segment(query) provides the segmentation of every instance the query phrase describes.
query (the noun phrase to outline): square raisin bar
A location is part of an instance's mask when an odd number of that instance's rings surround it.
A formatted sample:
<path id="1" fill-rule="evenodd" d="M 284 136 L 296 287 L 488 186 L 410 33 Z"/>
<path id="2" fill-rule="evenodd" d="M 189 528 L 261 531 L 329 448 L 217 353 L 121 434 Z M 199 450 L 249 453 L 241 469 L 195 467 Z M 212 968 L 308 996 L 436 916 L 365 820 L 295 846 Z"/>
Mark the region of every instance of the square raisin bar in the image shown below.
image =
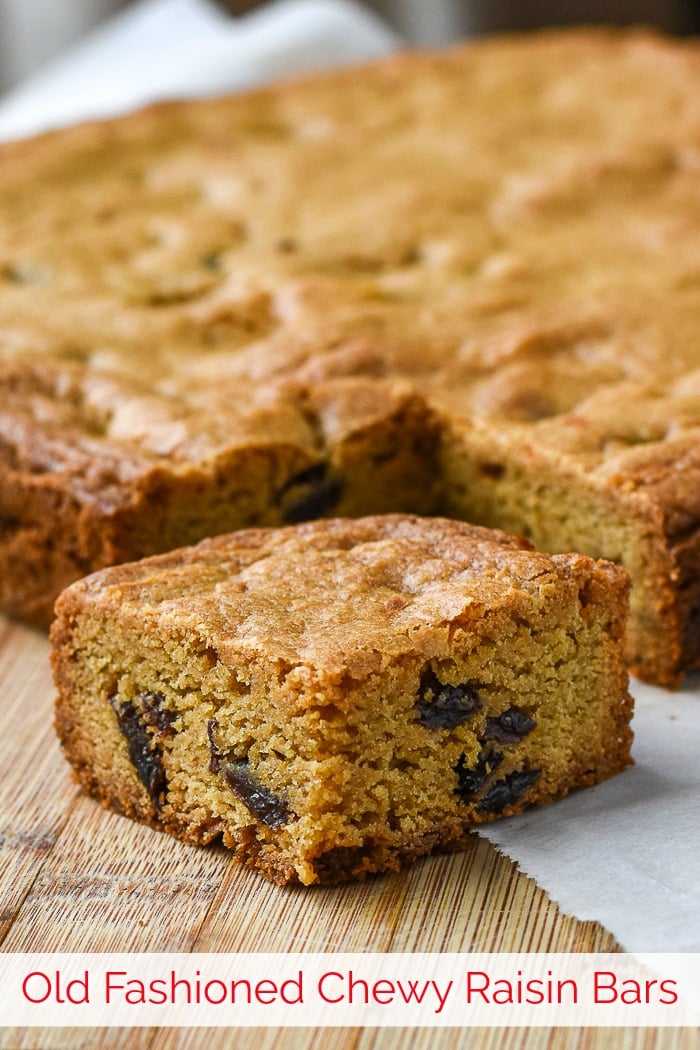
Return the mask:
<path id="1" fill-rule="evenodd" d="M 438 849 L 463 848 L 470 826 L 559 798 L 576 788 L 605 779 L 629 765 L 631 704 L 622 649 L 629 583 L 624 569 L 579 554 L 546 556 L 515 536 L 442 519 L 393 515 L 350 520 L 334 519 L 283 528 L 246 530 L 133 564 L 106 569 L 72 585 L 59 599 L 53 632 L 58 732 L 83 787 L 110 807 L 196 844 L 220 837 L 240 858 L 278 882 L 328 883 L 385 870 Z"/>

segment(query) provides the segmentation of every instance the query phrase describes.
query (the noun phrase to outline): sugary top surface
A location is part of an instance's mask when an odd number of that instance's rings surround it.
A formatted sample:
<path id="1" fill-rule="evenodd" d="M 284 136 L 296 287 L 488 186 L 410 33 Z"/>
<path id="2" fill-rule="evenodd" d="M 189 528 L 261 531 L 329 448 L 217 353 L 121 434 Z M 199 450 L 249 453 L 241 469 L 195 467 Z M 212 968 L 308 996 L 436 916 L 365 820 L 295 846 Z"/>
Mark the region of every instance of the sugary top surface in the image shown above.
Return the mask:
<path id="1" fill-rule="evenodd" d="M 504 635 L 519 621 L 535 625 L 562 623 L 584 605 L 605 609 L 613 621 L 624 615 L 628 576 L 621 568 L 576 554 L 550 556 L 533 551 L 526 541 L 498 532 L 444 519 L 389 515 L 313 522 L 287 528 L 246 530 L 202 542 L 196 546 L 98 572 L 72 585 L 58 601 L 58 619 L 88 615 L 115 632 L 127 621 L 146 633 L 154 631 L 166 646 L 179 638 L 193 639 L 202 647 L 211 647 L 235 668 L 242 659 L 260 657 L 292 666 L 303 664 L 331 673 L 368 674 L 401 653 L 445 656 L 453 629 Z"/>
<path id="2" fill-rule="evenodd" d="M 200 463 L 241 442 L 265 440 L 273 424 L 283 439 L 312 448 L 302 401 L 319 383 L 363 376 L 371 384 L 404 380 L 454 418 L 476 420 L 517 443 L 525 439 L 600 476 L 637 469 L 664 447 L 697 447 L 700 429 L 700 52 L 697 45 L 668 43 L 643 33 L 581 32 L 496 40 L 440 55 L 403 55 L 360 71 L 335 73 L 237 98 L 157 107 L 115 122 L 70 130 L 0 151 L 0 423 L 7 437 L 40 443 L 59 434 L 92 457 L 110 449 L 135 465 Z M 342 409 L 352 426 L 353 398 Z"/>

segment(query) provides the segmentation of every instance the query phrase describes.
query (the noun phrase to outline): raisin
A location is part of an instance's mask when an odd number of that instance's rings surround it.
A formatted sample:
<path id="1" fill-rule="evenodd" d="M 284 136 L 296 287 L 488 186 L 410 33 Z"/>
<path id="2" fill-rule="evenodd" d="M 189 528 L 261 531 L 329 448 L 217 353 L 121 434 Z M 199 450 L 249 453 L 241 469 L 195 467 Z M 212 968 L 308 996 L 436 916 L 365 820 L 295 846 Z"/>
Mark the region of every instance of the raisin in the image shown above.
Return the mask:
<path id="1" fill-rule="evenodd" d="M 149 726 L 157 730 L 159 734 L 171 736 L 175 733 L 173 725 L 177 718 L 177 713 L 164 707 L 164 698 L 160 693 L 146 692 L 139 695 L 137 699 L 141 708 L 144 722 Z"/>
<path id="2" fill-rule="evenodd" d="M 327 463 L 317 463 L 294 475 L 286 481 L 279 493 L 282 518 L 287 524 L 293 524 L 321 516 L 333 510 L 336 506 L 342 494 L 343 486 L 341 479 L 329 475 Z"/>
<path id="3" fill-rule="evenodd" d="M 509 774 L 501 780 L 494 783 L 484 797 L 478 804 L 476 808 L 478 812 L 499 813 L 509 806 L 515 803 L 530 786 L 537 781 L 541 774 L 541 769 L 523 769 Z"/>
<path id="4" fill-rule="evenodd" d="M 493 462 L 484 462 L 479 464 L 479 471 L 482 477 L 488 478 L 494 480 L 500 480 L 503 476 L 505 472 L 505 468 L 501 463 Z"/>
<path id="5" fill-rule="evenodd" d="M 207 724 L 207 732 L 210 754 L 209 770 L 214 774 L 222 773 L 229 786 L 239 800 L 244 803 L 253 815 L 263 823 L 273 828 L 287 824 L 293 815 L 284 800 L 276 796 L 256 779 L 249 769 L 247 758 L 229 760 L 230 752 L 220 748 L 214 737 L 218 727 L 216 719 L 208 719 Z"/>
<path id="6" fill-rule="evenodd" d="M 465 766 L 466 757 L 463 752 L 453 769 L 457 774 L 458 786 L 454 789 L 454 793 L 465 799 L 481 790 L 487 779 L 503 760 L 503 754 L 493 749 L 485 749 L 480 752 L 475 766 L 470 769 Z"/>
<path id="7" fill-rule="evenodd" d="M 135 703 L 128 701 L 120 702 L 114 697 L 109 701 L 116 714 L 120 731 L 127 741 L 129 756 L 141 781 L 146 788 L 155 806 L 161 809 L 163 793 L 166 787 L 166 780 L 160 753 L 155 746 L 154 738 L 148 729 Z"/>
<path id="8" fill-rule="evenodd" d="M 217 723 L 215 719 L 209 719 L 207 722 L 207 734 L 209 745 L 210 754 L 209 771 L 216 774 L 219 773 L 222 760 L 227 757 L 227 753 L 219 747 L 214 738 L 214 734 L 217 728 Z"/>
<path id="9" fill-rule="evenodd" d="M 479 711 L 483 705 L 476 688 L 470 683 L 451 685 L 440 682 L 432 671 L 428 670 L 421 679 L 421 694 L 416 703 L 420 723 L 430 729 L 453 728 L 466 721 Z"/>
<path id="10" fill-rule="evenodd" d="M 250 811 L 256 819 L 272 828 L 277 828 L 290 822 L 292 815 L 285 801 L 271 792 L 268 788 L 261 784 L 249 769 L 247 759 L 242 759 L 232 762 L 226 762 L 223 767 L 223 774 L 229 786 L 236 796 Z"/>
<path id="11" fill-rule="evenodd" d="M 490 717 L 485 719 L 485 739 L 493 739 L 500 743 L 517 743 L 530 733 L 537 725 L 536 721 L 518 708 L 513 706 L 496 717 Z"/>

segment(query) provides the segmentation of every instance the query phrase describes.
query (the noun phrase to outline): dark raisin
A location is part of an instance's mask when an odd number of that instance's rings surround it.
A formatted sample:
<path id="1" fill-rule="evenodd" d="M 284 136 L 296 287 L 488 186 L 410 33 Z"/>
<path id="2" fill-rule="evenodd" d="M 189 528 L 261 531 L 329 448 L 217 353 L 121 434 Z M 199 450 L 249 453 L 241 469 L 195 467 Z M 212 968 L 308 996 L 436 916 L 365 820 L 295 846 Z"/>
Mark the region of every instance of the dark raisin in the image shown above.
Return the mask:
<path id="1" fill-rule="evenodd" d="M 175 731 L 172 725 L 178 717 L 177 713 L 164 707 L 164 698 L 160 693 L 146 692 L 139 695 L 137 699 L 142 712 L 144 722 L 149 726 L 157 730 L 159 734 L 168 735 L 174 735 Z"/>
<path id="2" fill-rule="evenodd" d="M 223 767 L 223 774 L 229 786 L 237 797 L 250 811 L 256 819 L 273 829 L 289 823 L 292 815 L 285 801 L 274 794 L 257 780 L 249 768 L 247 758 L 231 762 L 226 762 Z"/>
<path id="3" fill-rule="evenodd" d="M 505 468 L 502 464 L 495 462 L 484 462 L 479 464 L 479 472 L 484 477 L 495 480 L 500 480 L 503 476 L 505 472 Z"/>
<path id="4" fill-rule="evenodd" d="M 166 780 L 160 753 L 155 746 L 155 742 L 135 704 L 129 701 L 121 702 L 114 696 L 109 701 L 116 714 L 120 731 L 127 741 L 129 756 L 141 781 L 146 788 L 155 806 L 160 809 L 162 803 L 162 796 L 166 787 Z"/>
<path id="5" fill-rule="evenodd" d="M 467 799 L 482 789 L 488 777 L 498 768 L 504 757 L 502 753 L 491 749 L 485 749 L 480 752 L 475 766 L 471 768 L 466 767 L 466 757 L 463 752 L 453 769 L 457 773 L 458 785 L 453 792 Z"/>
<path id="6" fill-rule="evenodd" d="M 336 506 L 342 494 L 343 484 L 339 478 L 328 475 L 328 467 L 326 463 L 317 463 L 294 475 L 286 481 L 279 493 L 282 518 L 286 523 L 293 524 L 321 516 L 333 510 Z"/>
<path id="7" fill-rule="evenodd" d="M 517 801 L 530 786 L 537 781 L 541 774 L 541 769 L 526 769 L 509 774 L 501 780 L 494 783 L 482 800 L 478 804 L 476 808 L 478 812 L 499 813 Z"/>
<path id="8" fill-rule="evenodd" d="M 219 747 L 214 738 L 214 734 L 217 728 L 217 723 L 215 719 L 209 719 L 207 722 L 207 734 L 209 745 L 210 754 L 209 771 L 216 774 L 220 771 L 221 762 L 228 754 Z"/>
<path id="9" fill-rule="evenodd" d="M 485 739 L 493 739 L 500 743 L 517 743 L 530 733 L 537 725 L 536 721 L 518 708 L 513 706 L 496 717 L 488 717 L 485 721 Z"/>
<path id="10" fill-rule="evenodd" d="M 0 532 L 5 531 L 9 532 L 21 527 L 22 523 L 19 518 L 13 517 L 0 510 Z"/>
<path id="11" fill-rule="evenodd" d="M 440 682 L 432 671 L 428 670 L 421 678 L 421 692 L 416 704 L 420 723 L 430 729 L 453 728 L 466 721 L 479 711 L 483 705 L 477 689 L 470 683 L 452 685 Z"/>

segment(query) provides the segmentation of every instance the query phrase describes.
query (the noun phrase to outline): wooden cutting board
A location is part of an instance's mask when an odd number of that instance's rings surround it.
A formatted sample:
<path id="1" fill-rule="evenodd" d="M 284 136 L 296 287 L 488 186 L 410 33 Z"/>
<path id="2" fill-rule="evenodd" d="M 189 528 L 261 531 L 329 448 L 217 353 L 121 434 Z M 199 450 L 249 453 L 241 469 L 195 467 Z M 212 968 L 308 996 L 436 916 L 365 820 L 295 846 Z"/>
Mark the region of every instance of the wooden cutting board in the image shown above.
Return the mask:
<path id="1" fill-rule="evenodd" d="M 477 835 L 465 853 L 424 859 L 403 873 L 333 888 L 276 887 L 238 864 L 220 847 L 192 848 L 100 808 L 76 787 L 53 732 L 53 696 L 46 636 L 0 618 L 0 935 L 3 951 L 121 952 L 354 951 L 401 952 L 616 951 L 613 937 L 595 923 L 582 923 L 562 914 L 548 896 Z M 242 1029 L 235 1032 L 235 1048 L 259 1050 L 392 1047 L 438 1050 L 469 1044 L 470 1050 L 554 1047 L 550 1031 L 497 1030 L 311 1029 Z M 217 1050 L 233 1046 L 230 1029 L 165 1029 L 0 1029 L 0 1049 L 95 1048 Z M 690 1048 L 692 1033 L 670 1030 L 640 1033 L 598 1030 L 560 1032 L 563 1047 Z"/>

